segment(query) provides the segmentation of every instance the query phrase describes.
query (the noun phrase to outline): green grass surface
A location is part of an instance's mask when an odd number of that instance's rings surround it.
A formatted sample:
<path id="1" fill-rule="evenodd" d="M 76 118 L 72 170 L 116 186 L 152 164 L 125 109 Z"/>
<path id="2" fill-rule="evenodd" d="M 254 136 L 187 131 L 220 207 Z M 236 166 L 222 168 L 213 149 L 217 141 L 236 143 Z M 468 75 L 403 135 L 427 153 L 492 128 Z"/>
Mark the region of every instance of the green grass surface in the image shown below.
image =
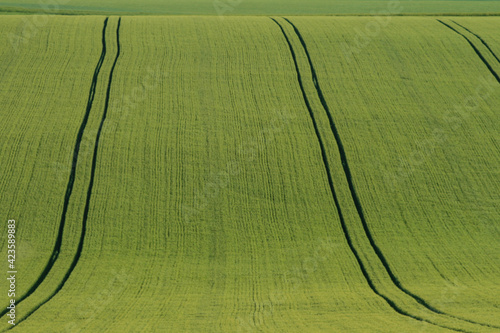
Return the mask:
<path id="1" fill-rule="evenodd" d="M 1 52 L 2 62 L 0 71 L 2 86 L 0 97 L 2 105 L 1 124 L 2 137 L 1 198 L 2 216 L 15 216 L 20 222 L 17 232 L 19 248 L 17 262 L 19 271 L 24 272 L 17 284 L 18 295 L 24 294 L 37 279 L 51 253 L 58 227 L 66 185 L 70 172 L 71 154 L 87 98 L 83 91 L 88 91 L 93 69 L 101 47 L 99 40 L 93 38 L 100 28 L 93 23 L 100 22 L 100 18 L 49 20 L 44 28 L 26 43 L 16 43 L 15 49 L 9 42 L 7 36 L 18 32 L 19 18 L 1 18 L 2 40 L 7 46 Z M 83 160 L 79 167 L 75 184 L 75 196 L 71 206 L 68 229 L 77 234 L 75 221 L 81 216 L 80 201 L 83 200 L 87 181 L 84 175 L 90 164 Z M 82 155 L 89 155 L 92 137 L 87 133 L 82 144 Z M 85 40 L 78 40 L 83 35 L 93 36 Z M 65 248 L 72 248 L 70 241 L 64 243 Z M 61 23 L 67 27 L 67 32 L 61 28 Z"/>
<path id="2" fill-rule="evenodd" d="M 32 13 L 42 13 L 46 11 L 62 14 L 96 14 L 100 13 L 129 15 L 135 14 L 205 15 L 312 15 L 388 13 L 395 14 L 420 14 L 453 13 L 457 14 L 488 13 L 500 13 L 500 1 L 478 1 L 474 0 L 464 1 L 451 0 L 437 1 L 432 0 L 424 1 L 417 0 L 373 1 L 358 0 L 350 1 L 311 0 L 306 2 L 301 0 L 275 0 L 271 1 L 261 0 L 178 0 L 169 1 L 153 0 L 138 1 L 128 0 L 84 0 L 58 0 L 37 2 L 30 0 L 22 0 L 15 2 L 11 0 L 0 0 L 0 10 L 5 12 Z"/>
<path id="3" fill-rule="evenodd" d="M 120 55 L 112 72 L 117 53 L 117 17 L 110 17 L 105 34 L 106 54 L 96 82 L 96 91 L 83 134 L 60 256 L 37 290 L 18 306 L 18 320 L 54 296 L 12 331 L 26 332 L 451 332 L 496 332 L 499 326 L 500 202 L 498 115 L 500 84 L 466 40 L 432 18 L 389 18 L 373 33 L 373 18 L 289 17 L 302 36 L 309 55 L 293 27 L 282 18 L 250 17 L 124 17 L 120 23 Z M 7 111 L 0 114 L 1 218 L 18 220 L 18 287 L 20 296 L 37 280 L 50 256 L 57 236 L 78 130 L 86 111 L 92 79 L 102 48 L 104 17 L 53 17 L 33 31 L 25 26 L 33 17 L 11 16 L 1 19 L 0 105 Z M 465 18 L 440 18 L 468 37 L 496 73 L 500 73 L 500 64 L 478 38 L 451 22 L 456 21 L 482 37 L 497 55 L 500 49 L 499 18 Z M 353 179 L 349 185 L 341 150 L 324 109 L 327 105 L 343 145 Z M 84 245 L 73 271 L 89 187 L 91 191 Z M 371 236 L 365 232 L 350 186 L 354 186 Z M 439 315 L 415 300 L 410 294 L 419 295 Z M 386 258 L 386 265 L 370 242 L 370 237 Z M 479 87 L 488 95 L 472 99 Z M 324 94 L 323 104 L 318 94 L 318 85 Z M 9 328 L 3 316 L 0 329 Z"/>
<path id="4" fill-rule="evenodd" d="M 313 20 L 296 18 L 297 25 L 308 42 L 312 57 L 317 65 L 319 80 L 324 86 L 327 100 L 337 121 L 341 137 L 345 139 L 348 157 L 352 160 L 354 179 L 376 238 L 396 272 L 410 289 L 444 310 L 479 319 L 490 317 L 497 303 L 496 280 L 499 254 L 498 233 L 498 212 L 491 203 L 498 201 L 498 136 L 495 129 L 499 126 L 496 108 L 499 102 L 499 85 L 465 40 L 432 19 L 393 19 L 380 34 L 352 53 L 344 50 L 357 47 L 355 43 L 357 31 L 362 31 L 369 20 L 349 18 L 333 20 L 320 18 Z M 499 20 L 469 19 L 453 19 L 475 28 L 499 25 Z M 453 302 L 443 302 L 438 295 L 451 283 L 461 285 Z M 477 43 L 494 68 L 500 73 L 500 64 Z M 477 88 L 488 97 L 476 98 Z M 471 305 L 472 295 L 482 295 Z M 491 34 L 500 37 L 499 33 L 490 30 Z M 485 34 L 494 46 L 494 39 Z M 388 229 L 393 236 L 386 237 Z M 436 265 L 427 265 L 430 259 Z"/>

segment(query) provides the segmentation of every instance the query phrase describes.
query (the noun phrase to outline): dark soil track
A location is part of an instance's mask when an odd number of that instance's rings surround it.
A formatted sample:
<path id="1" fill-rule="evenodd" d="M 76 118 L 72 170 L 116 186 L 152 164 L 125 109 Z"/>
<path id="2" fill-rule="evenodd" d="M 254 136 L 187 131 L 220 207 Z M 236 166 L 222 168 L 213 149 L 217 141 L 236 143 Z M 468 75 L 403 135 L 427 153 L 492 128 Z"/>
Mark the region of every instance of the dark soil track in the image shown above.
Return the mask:
<path id="1" fill-rule="evenodd" d="M 325 171 L 331 192 L 341 224 L 343 232 L 349 247 L 356 259 L 362 273 L 372 291 L 386 301 L 390 307 L 400 314 L 407 317 L 441 327 L 460 332 L 467 332 L 462 330 L 448 327 L 437 324 L 426 319 L 411 314 L 399 306 L 391 299 L 378 290 L 370 276 L 366 267 L 362 260 L 358 250 L 354 245 L 345 220 L 335 188 L 332 177 L 324 143 L 321 137 L 315 117 L 308 97 L 305 91 L 296 56 L 294 49 L 282 25 L 275 19 L 271 18 L 279 27 L 288 45 L 295 67 L 297 73 L 297 77 L 304 101 L 308 110 L 320 148 Z M 320 89 L 314 69 L 309 54 L 302 38 L 291 22 L 285 19 L 293 26 L 303 45 L 307 55 L 313 76 L 313 81 L 323 106 L 327 108 L 326 102 Z M 347 162 L 340 137 L 335 127 L 332 128 L 333 131 L 341 152 L 343 168 L 348 170 Z M 349 181 L 351 176 L 350 171 L 346 175 Z M 349 187 L 353 186 L 350 180 Z M 332 119 L 330 113 L 328 118 Z M 329 109 L 324 110 L 329 113 Z M 356 196 L 354 191 L 353 197 Z"/>
<path id="2" fill-rule="evenodd" d="M 26 315 L 18 320 L 16 326 L 11 326 L 8 330 L 14 328 L 29 317 L 45 304 L 49 302 L 62 289 L 76 267 L 83 251 L 86 233 L 87 222 L 96 170 L 99 145 L 103 127 L 106 119 L 109 106 L 110 97 L 114 71 L 120 55 L 120 41 L 119 36 L 121 21 L 119 17 L 116 33 L 117 51 L 109 76 L 106 94 L 105 104 L 95 142 L 92 161 L 90 177 L 82 222 L 82 227 L 78 247 L 71 264 L 57 288 L 45 299 L 36 306 Z M 99 74 L 106 55 L 106 41 L 105 36 L 109 17 L 104 20 L 103 37 L 103 50 L 95 71 L 89 94 L 89 98 L 85 115 L 78 133 L 74 151 L 72 169 L 65 197 L 64 207 L 59 230 L 55 246 L 50 260 L 39 278 L 36 282 L 30 289 L 17 303 L 31 295 L 43 281 L 50 271 L 58 257 L 61 248 L 67 210 L 74 183 L 79 150 L 84 131 L 92 108 Z"/>
<path id="3" fill-rule="evenodd" d="M 106 55 L 106 43 L 105 36 L 109 17 L 104 20 L 104 25 L 102 33 L 102 52 L 94 72 L 91 85 L 85 114 L 79 129 L 73 151 L 73 154 L 71 170 L 65 193 L 62 213 L 61 215 L 57 237 L 51 256 L 48 262 L 39 277 L 26 293 L 16 300 L 17 305 L 32 294 L 44 280 L 49 273 L 58 258 L 62 245 L 64 228 L 66 223 L 66 216 L 71 196 L 72 195 L 81 144 L 84 132 L 91 112 L 96 90 L 98 78 Z M 4 310 L 0 313 L 0 317 L 4 316 L 8 311 Z"/>

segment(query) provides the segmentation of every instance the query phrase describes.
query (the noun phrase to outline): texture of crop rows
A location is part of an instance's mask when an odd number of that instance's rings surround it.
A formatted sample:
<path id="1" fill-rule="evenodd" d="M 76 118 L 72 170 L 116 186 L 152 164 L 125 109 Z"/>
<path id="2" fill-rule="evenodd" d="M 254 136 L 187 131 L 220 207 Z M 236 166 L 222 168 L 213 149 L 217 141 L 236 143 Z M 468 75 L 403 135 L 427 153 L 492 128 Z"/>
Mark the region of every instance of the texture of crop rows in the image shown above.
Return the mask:
<path id="1" fill-rule="evenodd" d="M 369 19 L 309 19 L 295 18 L 295 22 L 306 40 L 328 103 L 332 109 L 352 167 L 354 181 L 375 239 L 396 274 L 406 287 L 442 311 L 476 321 L 499 325 L 498 298 L 499 237 L 498 212 L 499 196 L 498 113 L 500 85 L 466 40 L 433 19 L 392 19 L 380 33 L 363 41 L 364 46 L 355 43 L 357 32 L 366 29 Z M 482 29 L 500 24 L 497 20 L 487 20 Z M 466 19 L 476 27 L 481 27 L 483 20 Z M 499 34 L 490 30 L 492 45 Z M 493 67 L 499 68 L 491 54 L 489 58 Z"/>
<path id="2" fill-rule="evenodd" d="M 15 112 L 3 112 L 1 207 L 4 220 L 14 217 L 19 221 L 19 287 L 24 292 L 36 281 L 49 257 L 56 240 L 78 129 L 85 114 L 95 69 L 100 68 L 76 171 L 60 256 L 36 291 L 19 306 L 19 319 L 29 316 L 13 330 L 23 332 L 251 332 L 258 331 L 281 332 L 444 332 L 448 331 L 493 332 L 500 326 L 498 309 L 499 239 L 498 115 L 500 85 L 466 40 L 432 18 L 394 18 L 377 34 L 357 45 L 358 32 L 374 21 L 369 18 L 284 18 L 150 17 L 89 17 L 74 19 L 51 18 L 16 57 L 12 50 L 2 49 L 2 89 L 0 96 Z M 479 34 L 499 22 L 456 18 Z M 483 84 L 488 97 L 472 100 L 479 105 L 464 111 L 479 84 Z M 18 16 L 1 22 L 7 31 L 17 32 L 23 22 Z M 82 250 L 72 271 L 84 219 L 87 226 Z M 499 37 L 492 32 L 484 37 L 495 49 Z M 104 39 L 106 50 L 101 66 L 97 66 Z M 330 111 L 336 128 L 332 128 L 326 111 Z M 39 64 L 30 72 L 25 63 Z M 63 165 L 61 173 L 50 164 Z M 19 149 L 27 156 L 12 155 Z"/>
<path id="3" fill-rule="evenodd" d="M 0 71 L 1 79 L 0 103 L 2 107 L 0 124 L 1 140 L 0 206 L 2 219 L 14 218 L 19 221 L 17 228 L 17 244 L 18 248 L 16 264 L 23 277 L 17 281 L 17 299 L 26 294 L 38 279 L 52 253 L 60 223 L 66 187 L 70 176 L 72 155 L 79 126 L 84 112 L 93 69 L 101 49 L 99 38 L 100 18 L 71 19 L 61 18 L 48 20 L 44 29 L 32 31 L 32 38 L 23 40 L 11 39 L 12 35 L 18 35 L 25 25 L 21 17 L 8 17 L 1 20 L 2 43 Z M 78 225 L 79 211 L 83 206 L 85 178 L 80 177 L 89 164 L 79 164 L 74 183 L 75 193 L 65 231 L 62 259 L 70 253 L 75 246 L 72 240 L 79 235 Z M 91 136 L 84 136 L 82 143 L 81 156 L 89 153 Z M 1 225 L 2 233 L 6 233 L 5 224 Z M 2 294 L 2 302 L 6 299 L 7 294 Z M 7 245 L 2 242 L 2 253 Z"/>
<path id="4" fill-rule="evenodd" d="M 466 18 L 456 18 L 454 21 L 468 29 L 473 33 L 481 37 L 482 41 L 476 43 L 480 46 L 484 46 L 482 42 L 486 43 L 488 45 L 498 58 L 500 58 L 500 34 L 498 31 L 498 19 L 494 18 L 484 18 L 480 20 L 476 19 Z M 497 60 L 495 69 L 498 73 L 500 70 L 500 68 L 497 67 L 500 66 Z M 493 60 L 492 63 L 496 63 Z"/>

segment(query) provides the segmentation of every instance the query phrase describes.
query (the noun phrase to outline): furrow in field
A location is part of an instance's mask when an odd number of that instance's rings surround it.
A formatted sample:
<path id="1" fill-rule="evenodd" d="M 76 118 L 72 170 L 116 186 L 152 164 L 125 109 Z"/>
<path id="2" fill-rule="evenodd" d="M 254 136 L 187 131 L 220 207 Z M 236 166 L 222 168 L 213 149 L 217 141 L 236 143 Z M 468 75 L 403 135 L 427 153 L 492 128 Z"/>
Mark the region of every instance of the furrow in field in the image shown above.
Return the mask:
<path id="1" fill-rule="evenodd" d="M 110 109 L 103 124 L 100 112 L 92 125 L 100 137 L 92 140 L 93 158 L 79 160 L 88 163 L 88 172 L 75 172 L 83 184 L 73 190 L 72 202 L 83 202 L 81 209 L 68 208 L 73 217 L 66 227 L 81 228 L 81 215 L 87 211 L 85 235 L 74 241 L 74 247 L 81 243 L 77 265 L 72 266 L 74 250 L 63 252 L 42 287 L 23 303 L 25 309 L 45 298 L 72 268 L 71 276 L 54 298 L 19 326 L 19 332 L 86 331 L 293 332 L 332 331 L 365 332 L 446 332 L 448 327 L 466 332 L 489 331 L 432 313 L 395 286 L 367 238 L 354 203 L 338 147 L 318 91 L 319 82 L 325 99 L 335 114 L 335 119 L 359 198 L 374 239 L 401 282 L 438 308 L 467 315 L 460 307 L 493 313 L 493 296 L 484 301 L 472 291 L 456 302 L 441 303 L 442 280 L 459 285 L 452 277 L 468 278 L 482 254 L 472 247 L 471 261 L 456 254 L 462 248 L 445 245 L 444 238 L 462 244 L 470 238 L 466 223 L 447 206 L 446 219 L 431 218 L 442 195 L 420 195 L 416 202 L 385 193 L 373 161 L 404 149 L 414 131 L 418 140 L 432 123 L 425 123 L 456 98 L 455 90 L 467 93 L 468 75 L 454 77 L 464 68 L 474 67 L 498 85 L 468 47 L 468 66 L 455 66 L 447 57 L 449 48 L 440 48 L 433 33 L 402 33 L 410 20 L 410 32 L 439 26 L 434 19 L 404 18 L 391 38 L 374 40 L 371 45 L 378 53 L 366 47 L 367 58 L 353 52 L 356 66 L 339 61 L 337 45 L 352 36 L 351 30 L 366 21 L 359 18 L 292 18 L 308 45 L 306 50 L 291 25 L 280 19 L 257 18 L 167 17 L 124 17 L 120 30 L 121 54 L 112 87 L 112 99 L 97 94 L 95 99 Z M 432 175 L 432 185 L 452 173 L 435 167 L 425 173 Z M 412 96 L 419 86 L 399 79 L 400 75 L 420 83 L 435 84 Z M 483 282 L 498 267 L 483 265 Z M 108 73 L 113 60 L 107 57 L 101 72 Z M 475 274 L 465 283 L 472 287 L 482 275 Z M 457 194 L 457 190 L 447 183 L 436 186 Z M 486 180 L 490 167 L 476 168 Z M 383 152 L 393 135 L 398 144 Z M 475 154 L 475 144 L 464 146 L 469 154 Z M 412 179 L 408 191 L 423 183 Z M 492 127 L 485 120 L 478 132 Z M 439 34 L 449 38 L 447 29 L 437 29 Z M 489 115 L 488 108 L 473 117 Z M 423 212 L 413 210 L 430 202 Z M 398 44 L 400 38 L 408 38 L 409 42 Z M 438 84 L 436 77 L 450 82 Z M 373 67 L 373 58 L 382 63 Z M 451 153 L 449 162 L 458 160 Z M 441 87 L 452 86 L 451 93 Z M 411 207 L 399 208 L 410 201 Z M 486 187 L 491 194 L 496 187 Z"/>
<path id="2" fill-rule="evenodd" d="M 71 171 L 73 152 L 77 135 L 86 111 L 89 88 L 102 48 L 101 40 L 104 17 L 84 18 L 53 17 L 46 17 L 46 24 L 26 41 L 22 53 L 17 52 L 6 41 L 3 55 L 6 61 L 1 63 L 2 83 L 0 90 L 0 103 L 5 111 L 0 115 L 1 139 L 0 155 L 2 161 L 9 161 L 9 167 L 2 162 L 0 205 L 3 218 L 14 218 L 18 221 L 16 249 L 16 266 L 19 276 L 16 286 L 16 299 L 26 293 L 39 278 L 51 256 L 57 238 L 67 184 Z M 100 116 L 92 111 L 82 138 L 71 198 L 67 213 L 62 244 L 57 261 L 41 285 L 16 308 L 16 315 L 20 318 L 43 293 L 44 286 L 55 286 L 59 282 L 51 278 L 61 267 L 66 270 L 65 262 L 72 258 L 77 246 L 81 218 L 75 218 L 84 207 L 84 196 L 89 173 L 81 171 L 90 168 L 88 145 L 91 141 L 89 134 Z M 2 31 L 8 32 L 13 30 L 5 27 L 14 27 L 30 20 L 30 17 L 11 17 L 1 19 Z M 0 330 L 9 326 L 4 315 Z M 1 34 L 0 38 L 3 42 L 8 35 Z M 94 100 L 99 99 L 97 91 Z M 14 157 L 7 156 L 14 152 Z"/>
<path id="3" fill-rule="evenodd" d="M 414 299 L 423 306 L 433 312 L 470 323 L 483 326 L 499 328 L 498 327 L 481 323 L 447 313 L 438 309 L 422 298 L 406 288 L 402 284 L 391 268 L 386 258 L 376 243 L 367 222 L 364 211 L 356 190 L 343 143 L 332 115 L 332 113 L 327 103 L 322 90 L 309 52 L 306 44 L 298 28 L 287 18 L 283 18 L 292 26 L 305 52 L 310 68 L 314 85 L 324 110 L 328 117 L 330 127 L 336 141 L 341 158 L 341 162 L 349 187 L 350 192 L 360 219 L 362 223 L 364 231 L 374 251 L 383 265 L 395 286 L 406 294 Z"/>
<path id="4" fill-rule="evenodd" d="M 395 274 L 407 288 L 441 311 L 465 318 L 475 317 L 474 322 L 488 322 L 488 317 L 473 304 L 482 303 L 489 313 L 494 313 L 495 298 L 478 296 L 485 288 L 478 280 L 487 281 L 489 273 L 495 268 L 483 260 L 495 262 L 495 255 L 488 255 L 495 243 L 493 234 L 489 243 L 481 239 L 481 234 L 477 231 L 481 221 L 476 214 L 465 215 L 475 204 L 492 213 L 495 200 L 495 178 L 491 178 L 495 157 L 491 160 L 480 156 L 482 149 L 492 152 L 493 147 L 488 143 L 493 132 L 495 120 L 493 109 L 488 109 L 496 100 L 493 90 L 499 88 L 495 79 L 469 48 L 461 49 L 461 38 L 446 39 L 446 30 L 433 34 L 435 21 L 430 19 L 388 20 L 391 25 L 363 45 L 356 45 L 357 33 L 364 27 L 370 27 L 373 23 L 368 19 L 312 20 L 293 18 L 304 36 L 313 60 L 320 59 L 315 63 L 320 84 L 329 88 L 323 91 L 329 105 L 340 111 L 335 119 L 347 150 L 356 186 L 374 237 L 386 256 Z M 395 182 L 383 174 L 384 169 L 376 164 L 389 158 L 390 169 L 398 166 L 398 156 L 412 169 L 395 175 Z M 475 103 L 463 120 L 446 118 L 450 109 L 460 111 L 461 101 L 469 96 Z M 464 195 L 489 178 L 491 192 L 477 193 L 473 205 Z M 476 172 L 470 174 L 462 167 L 463 175 L 443 166 L 456 163 L 464 165 L 473 164 Z M 460 326 L 469 331 L 491 331 L 492 327 L 476 325 L 466 320 Z M 489 91 L 480 98 L 472 99 L 478 88 Z M 413 160 L 407 161 L 412 154 L 421 153 L 422 159 L 412 164 Z M 426 33 L 424 38 L 413 31 L 421 26 Z M 432 144 L 431 148 L 415 148 L 415 141 L 417 145 Z M 448 240 L 436 247 L 438 236 Z M 474 75 L 480 76 L 481 87 L 477 87 Z M 407 35 L 402 33 L 404 23 L 408 24 Z M 373 66 L 373 59 L 383 59 L 377 66 Z M 410 244 L 414 239 L 418 242 L 412 246 L 405 244 L 408 239 Z M 419 258 L 423 252 L 428 252 L 427 259 Z M 446 133 L 442 141 L 435 134 Z M 468 153 L 456 154 L 457 147 Z M 429 95 L 429 84 L 436 93 Z M 471 316 L 463 307 L 476 312 Z M 446 295 L 451 288 L 455 288 L 451 296 Z M 397 190 L 391 192 L 391 186 L 398 186 Z M 419 206 L 427 207 L 419 213 Z M 461 184 L 471 189 L 464 191 Z M 459 320 L 447 318 L 456 324 Z M 452 133 L 458 129 L 457 138 Z M 427 280 L 432 282 L 427 284 L 420 283 Z"/>
<path id="5" fill-rule="evenodd" d="M 105 36 L 108 20 L 108 18 L 105 18 L 102 34 L 102 52 L 95 69 L 89 93 L 86 111 L 82 120 L 77 136 L 73 152 L 71 171 L 67 185 L 64 199 L 63 210 L 61 215 L 57 238 L 50 258 L 39 277 L 26 293 L 17 299 L 16 302 L 18 304 L 31 295 L 45 279 L 57 260 L 61 249 L 63 239 L 64 229 L 66 222 L 66 216 L 74 185 L 80 147 L 85 129 L 88 121 L 94 100 L 98 78 L 106 53 L 106 45 Z M 0 317 L 4 316 L 7 312 L 7 310 L 2 310 Z"/>
<path id="6" fill-rule="evenodd" d="M 43 332 L 63 327 L 71 331 L 179 331 L 206 332 L 271 331 L 275 332 L 344 331 L 377 331 L 382 325 L 387 332 L 411 331 L 417 324 L 431 332 L 443 332 L 447 330 L 399 315 L 369 288 L 344 237 L 326 177 L 316 177 L 325 171 L 311 119 L 305 108 L 294 64 L 280 30 L 267 18 L 171 18 L 149 18 L 131 17 L 123 19 L 120 34 L 122 53 L 113 83 L 113 96 L 116 88 L 125 98 L 112 100 L 101 141 L 84 248 L 79 263 L 64 287 L 48 306 L 43 306 L 20 326 L 20 331 Z M 186 205 L 193 213 L 188 220 L 183 214 Z M 315 115 L 319 128 L 328 122 Z"/>
<path id="7" fill-rule="evenodd" d="M 405 288 L 393 272 L 387 260 L 382 252 L 375 242 L 365 217 L 364 211 L 353 182 L 353 178 L 351 172 L 343 143 L 336 126 L 331 112 L 327 104 L 321 88 L 319 84 L 315 69 L 305 42 L 296 26 L 288 19 L 284 18 L 293 28 L 300 41 L 303 48 L 306 54 L 312 75 L 312 79 L 323 108 L 328 117 L 330 128 L 334 136 L 340 154 L 341 162 L 349 188 L 353 202 L 354 202 L 358 215 L 362 223 L 365 234 L 369 241 L 372 248 L 379 258 L 394 284 L 401 290 L 429 309 L 437 313 L 441 313 L 440 311 L 429 305 L 422 299 Z"/>
<path id="8" fill-rule="evenodd" d="M 494 55 L 494 57 L 500 59 L 500 38 L 498 26 L 498 18 L 493 17 L 489 18 L 482 18 L 482 19 L 470 17 L 458 17 L 453 20 L 456 24 L 460 24 L 467 33 L 474 37 L 478 39 L 480 43 L 484 45 L 484 47 L 489 48 Z M 496 58 L 494 62 L 498 62 Z M 497 70 L 497 74 L 500 71 L 500 70 Z"/>
<path id="9" fill-rule="evenodd" d="M 462 32 L 448 24 L 438 19 L 439 22 L 455 32 L 464 38 L 474 50 L 500 84 L 499 77 L 496 71 L 493 67 L 492 63 L 487 60 L 485 54 L 479 50 L 479 48 L 474 42 L 471 38 L 475 37 L 486 47 L 489 52 L 496 60 L 500 65 L 500 61 L 499 59 L 490 47 L 481 37 L 464 26 L 452 20 L 452 22 L 465 30 L 474 37 L 468 37 Z M 460 316 L 456 316 L 449 313 L 445 313 L 445 315 L 477 325 L 494 328 L 500 329 L 500 327 L 492 324 L 484 323 L 468 319 Z"/>
<path id="10" fill-rule="evenodd" d="M 310 103 L 306 93 L 294 49 L 282 25 L 275 19 L 271 18 L 280 28 L 287 43 L 292 57 L 294 61 L 298 81 L 301 89 L 302 95 L 310 116 L 320 148 L 325 169 L 332 196 L 339 216 L 343 232 L 349 247 L 356 259 L 360 269 L 368 284 L 375 294 L 384 299 L 390 307 L 400 314 L 416 320 L 425 322 L 439 327 L 461 332 L 469 332 L 458 328 L 449 327 L 432 321 L 411 313 L 404 309 L 379 289 L 373 281 L 353 241 L 343 215 L 339 200 L 337 196 L 331 171 L 332 169 L 328 160 L 327 153 Z M 319 98 L 329 116 L 330 114 L 328 110 L 323 97 L 315 75 L 314 68 L 310 60 L 305 44 L 302 44 L 307 55 L 313 76 L 312 80 L 317 90 Z M 347 163 L 345 159 L 345 154 L 342 147 L 341 141 L 337 141 L 339 147 L 340 155 L 343 155 L 342 164 L 345 170 Z M 345 171 L 349 183 L 351 186 L 350 177 L 350 172 Z M 332 128 L 335 138 L 339 140 L 338 133 Z M 356 204 L 357 209 L 361 208 L 359 201 L 354 200 Z M 295 30 L 301 42 L 304 43 L 299 32 Z M 351 193 L 355 198 L 355 191 L 353 195 L 353 187 L 350 186 Z M 285 19 L 287 21 L 296 29 L 294 25 L 289 20 Z M 358 211 L 360 217 L 364 215 Z"/>
<path id="11" fill-rule="evenodd" d="M 392 293 L 393 302 L 401 304 L 405 304 L 405 307 L 411 307 L 410 313 L 419 313 L 421 317 L 425 318 L 439 325 L 445 325 L 448 327 L 461 331 L 469 331 L 474 332 L 477 328 L 476 324 L 486 327 L 490 329 L 494 327 L 487 325 L 483 325 L 477 322 L 451 315 L 447 315 L 434 307 L 430 306 L 428 302 L 424 303 L 423 299 L 415 295 L 410 295 L 406 292 L 402 292 L 416 301 L 415 305 L 396 294 Z M 364 245 L 362 240 L 356 244 L 360 248 L 372 247 L 373 244 L 371 243 Z M 310 68 L 311 70 L 312 83 L 316 83 L 319 81 L 314 76 L 315 73 L 314 68 Z M 360 231 L 355 228 L 352 231 L 353 235 L 357 235 L 361 232 L 367 232 L 364 228 Z M 391 288 L 387 289 L 388 285 L 380 285 L 381 290 L 390 293 Z M 376 259 L 364 258 L 365 262 L 373 264 L 373 260 L 380 260 L 377 255 Z M 378 274 L 377 269 L 373 270 L 373 267 L 370 271 L 374 276 Z M 393 278 L 395 277 L 389 275 L 390 280 L 387 282 L 394 283 Z M 387 270 L 387 265 L 381 265 L 381 269 Z M 427 311 L 423 311 L 421 307 L 422 305 L 426 305 L 424 307 Z M 381 280 L 376 278 L 377 281 L 384 281 L 385 277 Z M 306 50 L 305 58 L 309 58 Z M 319 100 L 321 100 L 320 94 L 316 91 L 318 94 Z M 342 155 L 338 158 L 342 161 Z M 358 206 L 356 210 L 359 216 Z M 348 186 L 350 190 L 353 186 Z M 460 319 L 461 323 L 456 322 Z M 352 198 L 352 191 L 350 195 Z M 396 287 L 401 290 L 397 285 Z M 358 223 L 357 221 L 352 223 Z"/>
<path id="12" fill-rule="evenodd" d="M 471 34 L 475 36 L 476 38 L 480 40 L 480 41 L 488 50 L 493 56 L 500 65 L 500 60 L 493 50 L 491 48 L 487 42 L 479 35 L 463 25 L 453 20 L 452 21 L 452 22 L 461 27 Z"/>
<path id="13" fill-rule="evenodd" d="M 500 82 L 500 76 L 495 70 L 485 57 L 474 43 L 465 35 L 453 27 L 446 23 L 438 19 L 437 21 L 464 38 L 474 50 L 477 55 L 485 65 L 498 82 L 499 84 Z"/>
<path id="14" fill-rule="evenodd" d="M 31 315 L 57 295 L 58 292 L 62 289 L 77 265 L 82 253 L 87 229 L 87 222 L 91 199 L 97 163 L 97 156 L 101 134 L 108 111 L 112 84 L 114 71 L 120 55 L 120 42 L 119 35 L 121 20 L 119 17 L 116 33 L 117 52 L 109 75 L 104 108 L 101 120 L 95 141 L 95 144 L 93 153 L 90 179 L 88 187 L 86 201 L 82 221 L 82 226 L 78 248 L 71 264 L 62 280 L 52 294 L 40 303 L 26 315 L 17 321 L 17 325 L 28 319 Z M 105 35 L 107 23 L 109 18 L 106 18 L 103 31 L 103 52 L 95 74 L 91 89 L 91 93 L 89 97 L 89 106 L 87 109 L 85 124 L 88 118 L 94 97 L 98 74 L 105 56 L 106 46 Z M 79 133 L 80 142 L 83 134 L 84 126 Z M 74 169 L 76 169 L 76 160 L 75 162 Z M 38 283 L 39 285 L 43 280 Z"/>

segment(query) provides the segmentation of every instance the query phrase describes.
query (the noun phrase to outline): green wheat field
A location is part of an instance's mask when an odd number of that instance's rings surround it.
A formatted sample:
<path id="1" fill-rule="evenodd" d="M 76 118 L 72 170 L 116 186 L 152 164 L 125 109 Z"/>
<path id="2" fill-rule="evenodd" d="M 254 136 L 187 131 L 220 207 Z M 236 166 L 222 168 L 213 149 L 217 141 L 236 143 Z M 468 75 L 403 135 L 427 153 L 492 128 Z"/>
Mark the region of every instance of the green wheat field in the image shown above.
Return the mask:
<path id="1" fill-rule="evenodd" d="M 187 1 L 77 0 L 29 1 L 0 0 L 0 232 L 2 260 L 0 332 L 377 332 L 500 332 L 500 1 L 373 1 L 195 0 Z"/>

